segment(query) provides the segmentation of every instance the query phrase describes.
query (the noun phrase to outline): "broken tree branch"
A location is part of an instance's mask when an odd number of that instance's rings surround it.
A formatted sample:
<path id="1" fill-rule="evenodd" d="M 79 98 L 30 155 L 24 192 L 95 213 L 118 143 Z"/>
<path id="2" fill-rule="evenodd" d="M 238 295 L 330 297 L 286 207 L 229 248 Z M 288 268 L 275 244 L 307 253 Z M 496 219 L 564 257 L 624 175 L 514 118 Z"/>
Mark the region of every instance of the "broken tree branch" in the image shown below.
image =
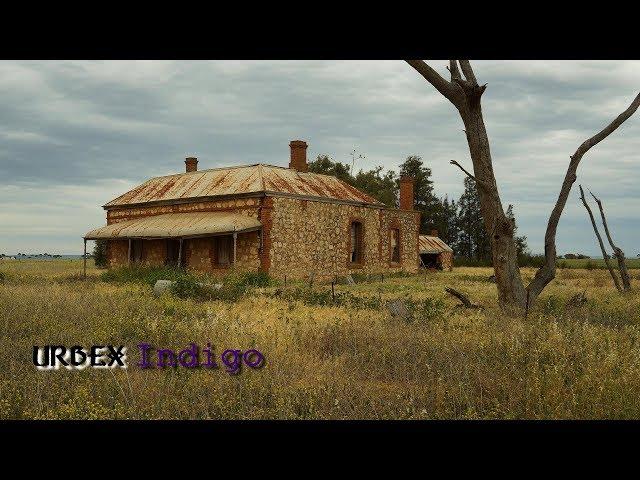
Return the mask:
<path id="1" fill-rule="evenodd" d="M 601 200 L 598 198 L 589 190 L 589 192 L 598 205 L 606 236 L 610 245 L 613 250 L 618 263 L 619 271 L 624 290 L 627 291 L 631 290 L 630 277 L 626 265 L 624 252 L 618 247 L 614 243 L 610 234 L 603 207 Z"/>
<path id="2" fill-rule="evenodd" d="M 627 109 L 597 134 L 591 137 L 581 144 L 572 156 L 556 203 L 549 218 L 545 236 L 545 262 L 538 271 L 528 287 L 534 300 L 539 295 L 549 282 L 555 278 L 556 246 L 555 241 L 558 224 L 573 184 L 577 178 L 576 174 L 578 166 L 583 156 L 588 150 L 608 136 L 630 117 L 634 114 L 640 105 L 640 94 L 638 94 Z"/>
<path id="3" fill-rule="evenodd" d="M 469 60 L 459 60 L 460 66 L 463 73 L 465 77 L 465 79 L 473 85 L 477 86 L 478 84 L 477 80 L 474 73 Z"/>
<path id="4" fill-rule="evenodd" d="M 452 81 L 456 78 L 461 78 L 460 70 L 458 69 L 458 65 L 457 60 L 449 60 L 450 64 L 448 68 L 451 74 L 451 81 Z"/>
<path id="5" fill-rule="evenodd" d="M 609 256 L 606 251 L 603 241 L 599 232 L 592 212 L 587 202 L 581 185 L 579 185 L 580 194 L 580 198 L 588 213 L 596 236 L 599 243 L 604 260 L 607 267 L 612 277 L 614 284 L 619 291 L 622 291 L 619 280 L 612 267 L 610 263 Z"/>
<path id="6" fill-rule="evenodd" d="M 436 71 L 425 62 L 421 60 L 404 60 L 410 65 L 444 96 L 457 107 L 461 106 L 462 98 L 462 93 L 453 84 L 446 80 Z"/>
<path id="7" fill-rule="evenodd" d="M 450 164 L 457 166 L 460 169 L 470 178 L 481 188 L 482 188 L 490 194 L 493 195 L 493 190 L 486 183 L 479 180 L 472 174 L 469 172 L 456 161 L 454 160 L 450 160 Z"/>
<path id="8" fill-rule="evenodd" d="M 466 295 L 454 289 L 449 287 L 445 287 L 445 291 L 451 295 L 457 298 L 465 308 L 478 309 L 483 308 L 479 305 L 473 304 Z"/>

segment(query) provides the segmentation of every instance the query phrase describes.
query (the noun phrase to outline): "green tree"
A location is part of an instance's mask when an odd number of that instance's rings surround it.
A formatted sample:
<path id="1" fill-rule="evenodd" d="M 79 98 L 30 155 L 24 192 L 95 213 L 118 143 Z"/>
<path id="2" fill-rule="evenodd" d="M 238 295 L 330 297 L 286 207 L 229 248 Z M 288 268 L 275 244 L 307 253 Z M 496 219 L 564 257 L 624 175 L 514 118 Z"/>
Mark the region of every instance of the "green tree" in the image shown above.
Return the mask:
<path id="1" fill-rule="evenodd" d="M 351 185 L 354 185 L 354 179 L 350 172 L 350 165 L 338 162 L 334 162 L 328 155 L 318 155 L 318 157 L 313 161 L 309 163 L 308 167 L 310 172 L 334 176 L 343 181 Z"/>
<path id="2" fill-rule="evenodd" d="M 509 204 L 505 214 L 507 218 L 511 219 L 514 225 L 514 231 L 513 229 L 514 239 L 515 245 L 518 258 L 521 259 L 525 256 L 529 256 L 530 253 L 527 242 L 527 237 L 523 235 L 524 236 L 517 236 L 517 226 L 515 216 L 513 212 L 513 205 Z"/>
<path id="3" fill-rule="evenodd" d="M 106 253 L 107 241 L 105 240 L 96 240 L 94 245 L 93 254 L 94 260 L 96 267 L 101 268 L 107 268 L 107 251 Z"/>
<path id="4" fill-rule="evenodd" d="M 383 174 L 381 165 L 371 170 L 367 171 L 360 170 L 356 175 L 352 185 L 367 194 L 389 207 L 396 207 L 397 203 L 398 185 L 395 172 L 390 170 Z"/>
<path id="5" fill-rule="evenodd" d="M 464 183 L 465 190 L 458 201 L 458 220 L 457 225 L 460 232 L 458 246 L 460 255 L 464 256 L 470 259 L 483 260 L 491 259 L 490 241 L 484 228 L 480 205 L 480 200 L 474 180 L 465 176 Z"/>
<path id="6" fill-rule="evenodd" d="M 360 170 L 354 177 L 350 172 L 350 165 L 334 161 L 327 155 L 319 155 L 316 160 L 309 163 L 309 170 L 310 172 L 334 176 L 348 184 L 358 189 L 390 207 L 396 207 L 398 186 L 395 172 L 389 171 L 382 173 L 383 167 L 379 166 L 371 170 L 366 171 Z"/>
<path id="7" fill-rule="evenodd" d="M 438 233 L 441 239 L 455 250 L 456 245 L 458 240 L 459 232 L 457 218 L 457 204 L 453 198 L 450 202 L 446 195 L 440 202 L 440 207 L 436 221 Z"/>
<path id="8" fill-rule="evenodd" d="M 433 229 L 438 229 L 438 219 L 442 218 L 442 205 L 439 199 L 433 194 L 433 182 L 431 179 L 431 169 L 425 166 L 420 156 L 414 155 L 410 155 L 400 166 L 400 176 L 410 176 L 415 180 L 414 191 L 415 209 L 421 212 L 421 221 L 420 232 L 428 234 Z"/>

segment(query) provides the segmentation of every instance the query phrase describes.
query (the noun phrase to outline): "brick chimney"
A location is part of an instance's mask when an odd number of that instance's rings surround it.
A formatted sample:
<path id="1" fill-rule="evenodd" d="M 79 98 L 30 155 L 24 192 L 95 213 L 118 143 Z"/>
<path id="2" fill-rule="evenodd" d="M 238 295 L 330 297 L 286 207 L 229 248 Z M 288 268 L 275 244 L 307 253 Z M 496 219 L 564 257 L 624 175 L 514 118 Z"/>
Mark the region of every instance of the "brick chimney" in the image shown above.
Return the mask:
<path id="1" fill-rule="evenodd" d="M 415 179 L 411 177 L 405 176 L 400 177 L 400 209 L 405 210 L 414 210 L 414 189 Z"/>
<path id="2" fill-rule="evenodd" d="M 432 229 L 430 233 L 430 236 L 438 237 L 438 230 L 436 229 Z"/>
<path id="3" fill-rule="evenodd" d="M 308 172 L 308 167 L 306 153 L 307 147 L 307 143 L 303 141 L 299 140 L 292 140 L 289 145 L 290 145 L 290 161 L 289 168 L 294 169 L 300 172 Z"/>
<path id="4" fill-rule="evenodd" d="M 185 160 L 186 170 L 187 174 L 189 172 L 193 172 L 197 171 L 197 167 L 198 161 L 196 157 L 187 157 Z"/>

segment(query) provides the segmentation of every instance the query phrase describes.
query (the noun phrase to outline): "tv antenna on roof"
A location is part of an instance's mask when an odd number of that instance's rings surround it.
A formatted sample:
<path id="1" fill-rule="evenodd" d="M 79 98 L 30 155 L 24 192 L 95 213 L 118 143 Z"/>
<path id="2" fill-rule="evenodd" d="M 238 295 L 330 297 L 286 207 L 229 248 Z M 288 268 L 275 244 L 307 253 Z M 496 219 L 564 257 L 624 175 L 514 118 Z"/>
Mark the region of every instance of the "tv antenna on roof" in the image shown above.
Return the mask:
<path id="1" fill-rule="evenodd" d="M 353 176 L 353 173 L 354 165 L 356 157 L 356 150 L 354 149 L 351 153 L 350 155 L 352 156 L 352 162 L 350 174 Z M 363 160 L 367 158 L 361 154 L 358 154 L 357 158 Z"/>

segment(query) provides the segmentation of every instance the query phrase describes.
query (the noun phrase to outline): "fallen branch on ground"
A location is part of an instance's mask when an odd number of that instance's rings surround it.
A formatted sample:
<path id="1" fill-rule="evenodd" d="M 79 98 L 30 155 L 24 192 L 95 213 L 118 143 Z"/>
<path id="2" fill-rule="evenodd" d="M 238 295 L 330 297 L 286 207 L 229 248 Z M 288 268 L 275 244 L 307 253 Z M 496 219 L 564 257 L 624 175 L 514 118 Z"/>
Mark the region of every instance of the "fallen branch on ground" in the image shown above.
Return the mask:
<path id="1" fill-rule="evenodd" d="M 457 298 L 465 308 L 478 309 L 484 308 L 477 304 L 472 303 L 466 295 L 461 293 L 456 290 L 449 287 L 445 287 L 445 291 L 451 295 Z"/>

